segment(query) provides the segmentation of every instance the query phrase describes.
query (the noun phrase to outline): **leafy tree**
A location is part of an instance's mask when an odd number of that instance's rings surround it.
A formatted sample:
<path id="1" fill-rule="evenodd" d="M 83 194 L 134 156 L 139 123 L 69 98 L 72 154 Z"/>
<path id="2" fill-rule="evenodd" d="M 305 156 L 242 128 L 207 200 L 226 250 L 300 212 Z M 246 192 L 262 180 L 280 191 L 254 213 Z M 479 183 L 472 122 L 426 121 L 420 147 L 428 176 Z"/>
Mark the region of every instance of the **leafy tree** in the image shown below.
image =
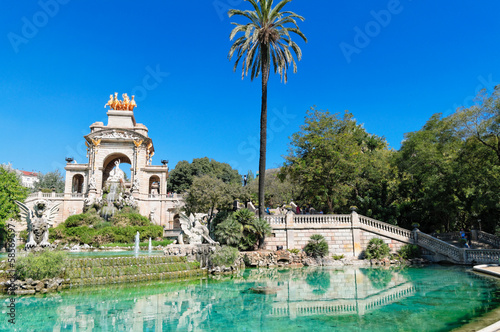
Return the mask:
<path id="1" fill-rule="evenodd" d="M 35 191 L 41 190 L 47 192 L 51 192 L 53 188 L 58 193 L 63 193 L 65 188 L 65 180 L 59 170 L 55 170 L 55 171 L 44 174 L 39 173 L 39 180 L 34 187 Z"/>
<path id="2" fill-rule="evenodd" d="M 300 189 L 297 183 L 292 181 L 289 176 L 280 177 L 280 169 L 266 169 L 265 190 L 265 206 L 275 207 L 280 206 L 284 203 L 290 203 L 291 200 L 297 201 L 300 194 Z M 248 185 L 248 190 L 249 188 L 251 198 L 256 201 L 258 192 L 258 183 L 255 181 Z"/>
<path id="3" fill-rule="evenodd" d="M 282 169 L 281 176 L 289 175 L 292 181 L 296 181 L 301 185 L 303 197 L 318 207 L 325 205 L 330 213 L 337 209 L 349 207 L 349 201 L 356 196 L 356 189 L 370 178 L 362 175 L 369 169 L 373 152 L 386 147 L 385 141 L 377 136 L 368 134 L 361 126 L 357 124 L 352 114 L 346 111 L 342 118 L 339 114 L 332 114 L 327 111 L 320 111 L 313 108 L 307 112 L 305 124 L 301 127 L 301 131 L 293 134 L 289 155 L 285 157 L 286 161 Z"/>
<path id="4" fill-rule="evenodd" d="M 206 175 L 199 177 L 195 177 L 185 199 L 186 203 L 186 210 L 190 213 L 210 213 L 210 218 L 211 220 L 215 210 L 226 208 L 232 204 L 235 199 L 239 196 L 239 191 L 242 185 L 231 183 L 226 183 L 219 179 L 208 175 Z"/>
<path id="5" fill-rule="evenodd" d="M 6 222 L 11 218 L 17 218 L 19 210 L 14 202 L 15 200 L 24 201 L 28 195 L 29 189 L 22 186 L 19 178 L 16 173 L 8 170 L 2 166 L 0 166 L 0 243 L 3 243 L 6 235 Z"/>
<path id="6" fill-rule="evenodd" d="M 496 154 L 497 160 L 497 164 L 500 165 L 500 85 L 498 85 L 490 96 L 487 95 L 486 89 L 481 90 L 475 100 L 475 105 L 468 108 L 460 108 L 450 117 L 454 123 L 457 133 L 464 138 L 473 138 Z"/>
<path id="7" fill-rule="evenodd" d="M 235 15 L 246 17 L 250 22 L 243 24 L 233 23 L 235 27 L 230 34 L 230 41 L 239 33 L 244 35 L 236 39 L 229 52 L 230 60 L 236 53 L 235 70 L 242 59 L 242 79 L 251 68 L 251 81 L 262 73 L 262 92 L 260 138 L 259 179 L 259 216 L 264 216 L 264 197 L 266 162 L 267 122 L 267 87 L 271 64 L 273 64 L 274 72 L 279 74 L 286 84 L 288 66 L 293 63 L 293 72 L 297 71 L 296 63 L 291 51 L 296 54 L 297 60 L 301 59 L 302 53 L 299 47 L 291 38 L 290 34 L 295 33 L 307 42 L 305 35 L 299 29 L 296 19 L 303 21 L 304 18 L 290 11 L 282 11 L 283 7 L 292 0 L 282 0 L 273 8 L 273 0 L 248 0 L 255 11 L 231 9 L 228 13 L 230 18 Z"/>
<path id="8" fill-rule="evenodd" d="M 193 159 L 192 163 L 185 161 L 180 161 L 170 173 L 168 186 L 169 190 L 180 193 L 187 191 L 191 186 L 196 177 L 201 177 L 205 175 L 216 178 L 225 183 L 241 184 L 242 179 L 237 170 L 232 169 L 230 165 L 226 163 L 221 163 L 209 158 L 208 157 Z"/>

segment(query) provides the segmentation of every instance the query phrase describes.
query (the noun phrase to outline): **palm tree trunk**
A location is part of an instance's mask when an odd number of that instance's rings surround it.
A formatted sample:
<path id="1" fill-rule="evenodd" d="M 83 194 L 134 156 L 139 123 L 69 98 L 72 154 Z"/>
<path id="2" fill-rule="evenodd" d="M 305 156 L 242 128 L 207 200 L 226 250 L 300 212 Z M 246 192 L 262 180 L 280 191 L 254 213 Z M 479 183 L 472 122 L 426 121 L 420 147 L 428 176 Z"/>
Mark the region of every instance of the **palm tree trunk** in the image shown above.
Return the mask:
<path id="1" fill-rule="evenodd" d="M 265 214 L 265 182 L 266 160 L 267 129 L 267 89 L 269 74 L 269 69 L 268 49 L 266 45 L 262 45 L 261 49 L 262 81 L 262 92 L 261 113 L 260 136 L 260 147 L 259 170 L 259 218 L 263 218 Z"/>

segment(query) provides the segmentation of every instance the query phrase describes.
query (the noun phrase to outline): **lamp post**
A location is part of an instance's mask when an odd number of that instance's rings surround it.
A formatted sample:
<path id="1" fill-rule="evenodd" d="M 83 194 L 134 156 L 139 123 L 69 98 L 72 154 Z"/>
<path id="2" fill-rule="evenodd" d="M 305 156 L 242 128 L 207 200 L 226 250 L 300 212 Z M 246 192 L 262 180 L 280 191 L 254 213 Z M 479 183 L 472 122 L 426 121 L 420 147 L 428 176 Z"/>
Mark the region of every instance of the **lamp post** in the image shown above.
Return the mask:
<path id="1" fill-rule="evenodd" d="M 65 159 L 67 163 L 69 163 L 73 162 L 74 158 L 72 157 L 66 157 Z"/>
<path id="2" fill-rule="evenodd" d="M 246 186 L 247 182 L 247 175 L 243 175 L 243 186 Z"/>

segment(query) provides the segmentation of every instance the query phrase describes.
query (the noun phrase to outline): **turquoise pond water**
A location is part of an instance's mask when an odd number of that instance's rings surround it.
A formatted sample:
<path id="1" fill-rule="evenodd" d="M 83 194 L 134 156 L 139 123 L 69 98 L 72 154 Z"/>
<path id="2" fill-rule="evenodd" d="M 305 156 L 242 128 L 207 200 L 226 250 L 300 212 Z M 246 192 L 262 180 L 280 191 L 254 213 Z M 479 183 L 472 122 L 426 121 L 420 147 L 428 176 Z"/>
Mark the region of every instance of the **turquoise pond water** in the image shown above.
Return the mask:
<path id="1" fill-rule="evenodd" d="M 6 309 L 9 299 L 6 295 L 0 298 L 3 302 L 0 330 L 23 331 L 428 331 L 448 331 L 479 319 L 487 313 L 500 307 L 500 283 L 495 279 L 475 274 L 465 267 L 435 266 L 428 267 L 387 269 L 355 268 L 246 269 L 237 276 L 232 277 L 210 278 L 114 285 L 70 289 L 56 294 L 16 297 L 16 329 L 7 322 Z M 257 287 L 266 287 L 270 294 L 256 294 L 249 289 Z"/>

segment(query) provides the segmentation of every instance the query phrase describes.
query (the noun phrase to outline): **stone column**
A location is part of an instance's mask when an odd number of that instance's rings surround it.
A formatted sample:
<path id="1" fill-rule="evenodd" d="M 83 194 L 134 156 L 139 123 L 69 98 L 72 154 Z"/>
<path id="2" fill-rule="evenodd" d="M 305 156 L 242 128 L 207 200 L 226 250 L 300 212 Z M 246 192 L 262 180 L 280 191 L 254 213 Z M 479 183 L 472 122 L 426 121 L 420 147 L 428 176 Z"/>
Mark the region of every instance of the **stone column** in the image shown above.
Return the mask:
<path id="1" fill-rule="evenodd" d="M 294 248 L 295 245 L 294 240 L 294 214 L 292 213 L 287 213 L 285 216 L 285 222 L 286 242 L 286 249 L 290 249 Z"/>
<path id="2" fill-rule="evenodd" d="M 359 217 L 356 211 L 352 211 L 351 216 L 351 225 L 353 241 L 353 257 L 358 258 L 362 252 L 361 243 L 361 239 Z"/>

